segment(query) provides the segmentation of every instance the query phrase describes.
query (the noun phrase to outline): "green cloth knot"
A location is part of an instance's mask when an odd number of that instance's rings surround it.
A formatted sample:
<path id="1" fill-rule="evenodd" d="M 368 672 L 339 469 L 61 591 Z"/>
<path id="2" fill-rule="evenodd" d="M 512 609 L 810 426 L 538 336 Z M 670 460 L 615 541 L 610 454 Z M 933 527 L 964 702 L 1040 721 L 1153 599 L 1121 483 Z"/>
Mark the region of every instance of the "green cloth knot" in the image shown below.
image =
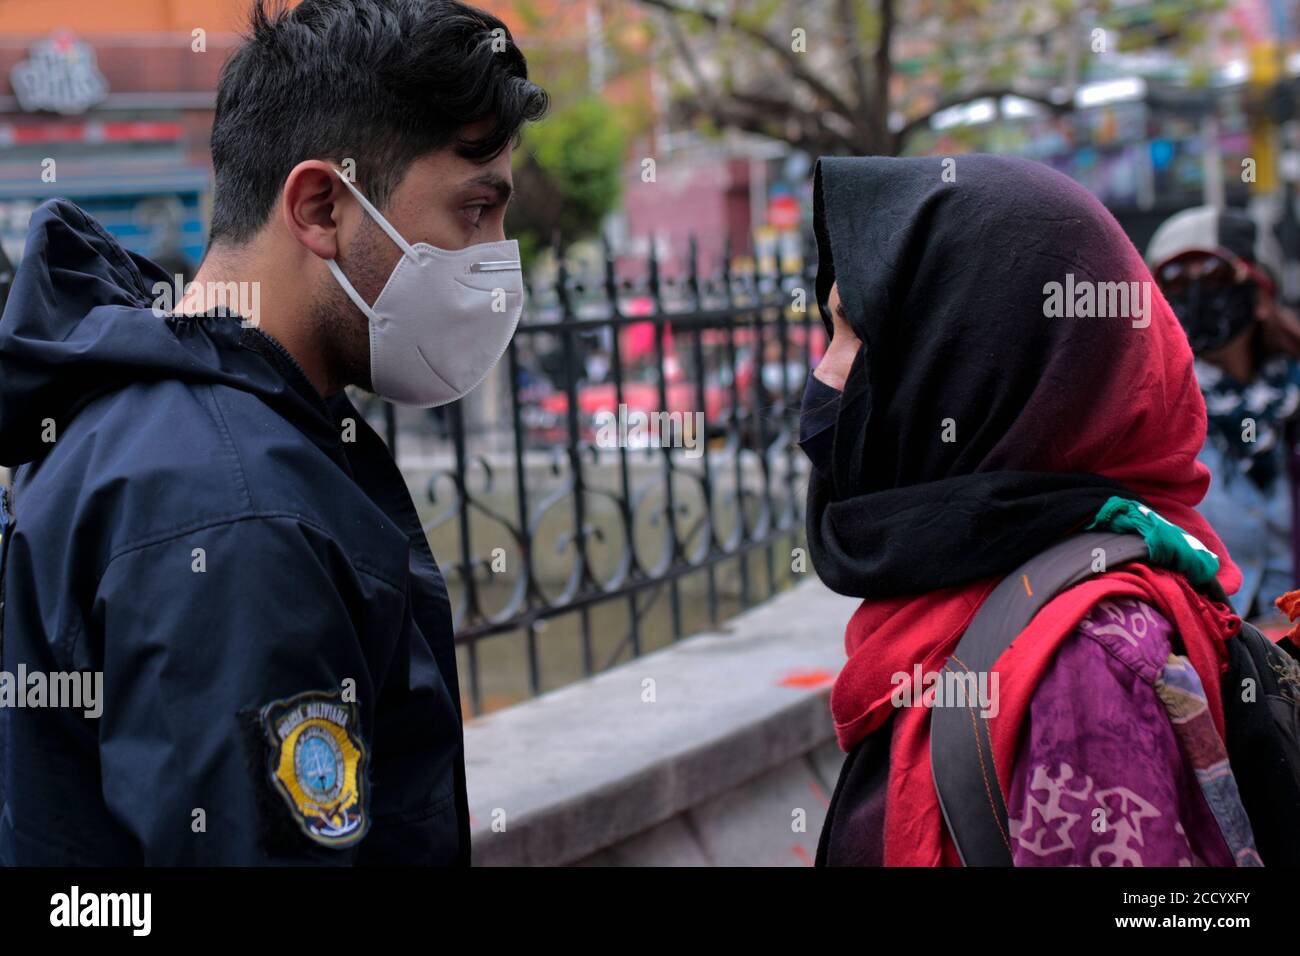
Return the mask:
<path id="1" fill-rule="evenodd" d="M 1130 499 L 1114 496 L 1107 500 L 1086 530 L 1106 530 L 1118 533 L 1139 533 L 1146 543 L 1150 560 L 1153 564 L 1179 572 L 1198 588 L 1208 586 L 1214 582 L 1219 568 L 1219 559 L 1198 539 L 1167 520 L 1150 508 Z"/>

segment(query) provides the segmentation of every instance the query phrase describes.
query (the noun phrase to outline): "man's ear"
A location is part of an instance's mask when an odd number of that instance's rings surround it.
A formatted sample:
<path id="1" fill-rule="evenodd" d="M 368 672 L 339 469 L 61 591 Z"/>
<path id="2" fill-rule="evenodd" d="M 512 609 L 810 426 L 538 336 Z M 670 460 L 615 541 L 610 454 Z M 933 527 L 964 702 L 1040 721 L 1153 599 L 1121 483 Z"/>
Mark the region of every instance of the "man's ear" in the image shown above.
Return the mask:
<path id="1" fill-rule="evenodd" d="M 339 232 L 348 216 L 355 215 L 357 205 L 331 163 L 319 160 L 306 160 L 295 166 L 286 179 L 281 195 L 280 208 L 285 227 L 297 242 L 321 259 L 335 259 L 339 252 Z"/>

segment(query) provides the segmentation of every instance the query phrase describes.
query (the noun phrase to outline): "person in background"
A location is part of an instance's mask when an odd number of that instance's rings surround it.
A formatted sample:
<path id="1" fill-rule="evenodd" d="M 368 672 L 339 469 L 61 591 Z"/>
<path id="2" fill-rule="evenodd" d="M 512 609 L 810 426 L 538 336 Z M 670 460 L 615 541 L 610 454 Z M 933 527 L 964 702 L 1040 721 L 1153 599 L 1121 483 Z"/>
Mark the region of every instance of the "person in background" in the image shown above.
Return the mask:
<path id="1" fill-rule="evenodd" d="M 1207 407 L 1207 437 L 1200 457 L 1213 474 L 1210 489 L 1199 509 L 1219 533 L 1243 573 L 1243 586 L 1233 598 L 1234 609 L 1245 618 L 1275 617 L 1275 599 L 1296 587 L 1296 422 L 1300 401 L 1300 321 L 1280 300 L 1275 280 L 1280 265 L 1263 232 L 1243 210 L 1200 207 L 1179 212 L 1159 227 L 1146 252 L 1154 278 L 1182 324 L 1196 357 L 1195 370 Z"/>

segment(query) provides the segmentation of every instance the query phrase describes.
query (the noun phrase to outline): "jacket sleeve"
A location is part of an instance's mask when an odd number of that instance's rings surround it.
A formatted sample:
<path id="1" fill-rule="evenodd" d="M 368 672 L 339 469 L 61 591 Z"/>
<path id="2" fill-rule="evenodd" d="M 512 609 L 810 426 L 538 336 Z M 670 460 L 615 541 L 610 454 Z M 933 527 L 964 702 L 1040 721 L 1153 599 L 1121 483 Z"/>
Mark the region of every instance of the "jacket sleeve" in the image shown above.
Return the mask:
<path id="1" fill-rule="evenodd" d="M 365 764 L 377 679 L 357 634 L 369 596 L 359 591 L 358 578 L 329 536 L 290 516 L 226 521 L 130 550 L 113 558 L 101 578 L 93 612 L 103 641 L 103 707 L 98 730 L 103 794 L 110 811 L 138 844 L 145 864 L 253 864 L 273 862 L 350 863 L 368 797 Z M 349 832 L 328 842 L 308 832 L 302 792 L 294 791 L 294 773 L 311 761 L 320 767 L 314 798 L 332 788 L 346 802 L 349 786 L 362 795 Z M 285 746 L 267 722 L 299 700 L 338 705 L 337 709 L 317 707 L 317 739 L 279 761 Z"/>

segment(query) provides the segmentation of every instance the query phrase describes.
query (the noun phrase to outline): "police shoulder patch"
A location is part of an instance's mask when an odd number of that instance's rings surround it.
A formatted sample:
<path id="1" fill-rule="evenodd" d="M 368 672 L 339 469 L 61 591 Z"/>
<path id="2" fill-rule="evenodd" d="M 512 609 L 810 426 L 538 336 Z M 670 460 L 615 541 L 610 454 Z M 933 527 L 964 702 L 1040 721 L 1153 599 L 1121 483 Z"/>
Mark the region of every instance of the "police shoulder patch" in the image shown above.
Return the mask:
<path id="1" fill-rule="evenodd" d="M 302 831 L 313 841 L 324 846 L 339 848 L 355 845 L 363 838 L 369 826 L 366 775 L 367 750 L 360 733 L 359 711 L 355 703 L 345 703 L 340 692 L 306 692 L 285 700 L 272 702 L 261 709 L 261 721 L 269 743 L 268 770 L 273 787 L 281 794 Z"/>

